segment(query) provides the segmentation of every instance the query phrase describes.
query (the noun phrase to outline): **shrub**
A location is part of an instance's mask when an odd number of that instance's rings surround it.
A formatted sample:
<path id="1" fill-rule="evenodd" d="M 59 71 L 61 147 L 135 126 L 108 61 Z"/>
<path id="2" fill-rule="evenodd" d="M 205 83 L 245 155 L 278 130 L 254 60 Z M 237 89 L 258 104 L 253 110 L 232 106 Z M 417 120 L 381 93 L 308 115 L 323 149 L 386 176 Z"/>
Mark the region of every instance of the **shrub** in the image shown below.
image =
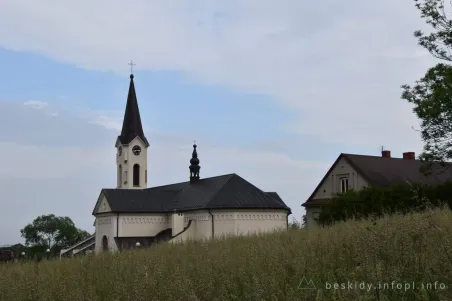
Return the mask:
<path id="1" fill-rule="evenodd" d="M 344 194 L 338 195 L 333 198 L 329 204 L 325 206 L 319 216 L 318 220 L 321 225 L 330 225 L 336 222 L 350 219 L 371 218 L 378 218 L 385 214 L 402 213 L 406 213 L 414 211 L 422 211 L 428 208 L 436 208 L 446 205 L 452 208 L 452 182 L 447 182 L 437 186 L 432 186 L 417 184 L 403 184 L 381 187 L 368 187 L 358 191 L 351 190 Z"/>

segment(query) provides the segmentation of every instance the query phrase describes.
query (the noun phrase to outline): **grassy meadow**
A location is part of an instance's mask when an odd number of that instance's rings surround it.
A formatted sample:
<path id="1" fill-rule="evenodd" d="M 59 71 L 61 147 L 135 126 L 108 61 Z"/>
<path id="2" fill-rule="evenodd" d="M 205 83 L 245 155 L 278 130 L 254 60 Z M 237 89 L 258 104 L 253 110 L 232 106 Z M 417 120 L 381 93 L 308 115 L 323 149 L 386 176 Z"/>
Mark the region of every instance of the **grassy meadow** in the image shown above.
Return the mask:
<path id="1" fill-rule="evenodd" d="M 187 243 L 182 245 L 164 244 L 148 249 L 112 254 L 91 255 L 81 258 L 0 265 L 0 301 L 53 301 L 128 300 L 132 301 L 201 300 L 205 301 L 224 300 L 260 300 L 398 300 L 452 300 L 452 212 L 448 210 L 436 210 L 402 216 L 387 217 L 377 221 L 350 221 L 325 229 L 297 230 L 245 237 L 238 237 L 210 242 Z M 310 279 L 315 287 L 308 285 Z"/>

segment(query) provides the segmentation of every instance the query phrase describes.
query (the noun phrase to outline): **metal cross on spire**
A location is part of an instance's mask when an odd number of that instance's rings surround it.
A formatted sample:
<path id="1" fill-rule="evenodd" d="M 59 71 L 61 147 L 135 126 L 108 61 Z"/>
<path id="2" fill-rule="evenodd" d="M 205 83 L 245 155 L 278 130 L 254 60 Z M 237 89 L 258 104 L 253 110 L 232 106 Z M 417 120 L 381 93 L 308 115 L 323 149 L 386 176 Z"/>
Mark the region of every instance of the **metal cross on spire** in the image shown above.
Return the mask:
<path id="1" fill-rule="evenodd" d="M 196 144 L 196 140 L 194 140 L 193 143 Z"/>
<path id="2" fill-rule="evenodd" d="M 134 63 L 133 64 L 133 60 L 131 60 L 128 65 L 131 67 L 131 74 L 133 74 L 133 66 L 137 65 Z"/>

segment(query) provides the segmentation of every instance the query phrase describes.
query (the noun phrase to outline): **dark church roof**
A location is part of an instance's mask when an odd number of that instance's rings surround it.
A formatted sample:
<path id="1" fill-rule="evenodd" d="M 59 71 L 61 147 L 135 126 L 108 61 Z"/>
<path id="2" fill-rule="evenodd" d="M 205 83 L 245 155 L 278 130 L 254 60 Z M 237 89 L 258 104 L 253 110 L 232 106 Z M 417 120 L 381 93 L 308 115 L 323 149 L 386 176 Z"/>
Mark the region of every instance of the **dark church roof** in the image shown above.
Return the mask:
<path id="1" fill-rule="evenodd" d="M 287 210 L 290 214 L 290 209 L 275 192 L 265 192 L 261 190 L 236 174 L 229 174 L 220 176 L 173 184 L 139 190 L 131 189 L 104 189 L 100 192 L 106 197 L 112 212 L 153 212 L 157 213 L 209 209 L 282 209 Z"/>
<path id="2" fill-rule="evenodd" d="M 137 136 L 144 142 L 146 146 L 150 146 L 145 136 L 143 131 L 139 109 L 133 79 L 134 77 L 132 73 L 130 76 L 130 82 L 128 95 L 125 113 L 123 123 L 122 130 L 120 136 L 118 136 L 118 140 L 124 145 L 128 144 Z"/>
<path id="3" fill-rule="evenodd" d="M 432 165 L 431 174 L 426 175 L 420 170 L 424 162 L 414 159 L 414 153 L 412 153 L 413 158 L 398 158 L 379 156 L 374 156 L 342 153 L 336 160 L 330 168 L 309 198 L 303 205 L 309 204 L 314 201 L 317 203 L 326 203 L 329 201 L 324 199 L 316 201 L 312 199 L 324 181 L 342 158 L 371 186 L 386 186 L 396 184 L 405 184 L 403 183 L 437 185 L 448 181 L 452 181 L 452 168 L 446 168 L 437 164 Z"/>

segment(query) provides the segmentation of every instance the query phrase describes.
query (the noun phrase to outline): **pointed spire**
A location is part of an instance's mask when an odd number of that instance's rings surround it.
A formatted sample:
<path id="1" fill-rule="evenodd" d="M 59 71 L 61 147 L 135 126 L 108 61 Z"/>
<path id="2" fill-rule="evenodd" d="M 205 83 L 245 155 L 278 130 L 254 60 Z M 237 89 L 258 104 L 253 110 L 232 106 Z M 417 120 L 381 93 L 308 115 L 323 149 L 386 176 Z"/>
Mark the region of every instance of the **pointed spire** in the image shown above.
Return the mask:
<path id="1" fill-rule="evenodd" d="M 197 149 L 196 151 L 197 146 L 195 142 L 193 146 L 192 159 L 191 157 L 190 163 L 191 165 L 189 166 L 190 172 L 190 182 L 193 182 L 200 179 L 199 175 L 200 169 L 201 168 L 199 164 L 200 162 L 198 158 Z"/>
<path id="2" fill-rule="evenodd" d="M 130 82 L 127 101 L 125 113 L 123 123 L 121 134 L 117 137 L 121 143 L 126 145 L 130 143 L 134 138 L 138 136 L 144 142 L 146 146 L 150 146 L 144 134 L 142 126 L 138 104 L 135 89 L 134 82 L 133 80 L 134 76 L 132 73 L 130 76 Z"/>

